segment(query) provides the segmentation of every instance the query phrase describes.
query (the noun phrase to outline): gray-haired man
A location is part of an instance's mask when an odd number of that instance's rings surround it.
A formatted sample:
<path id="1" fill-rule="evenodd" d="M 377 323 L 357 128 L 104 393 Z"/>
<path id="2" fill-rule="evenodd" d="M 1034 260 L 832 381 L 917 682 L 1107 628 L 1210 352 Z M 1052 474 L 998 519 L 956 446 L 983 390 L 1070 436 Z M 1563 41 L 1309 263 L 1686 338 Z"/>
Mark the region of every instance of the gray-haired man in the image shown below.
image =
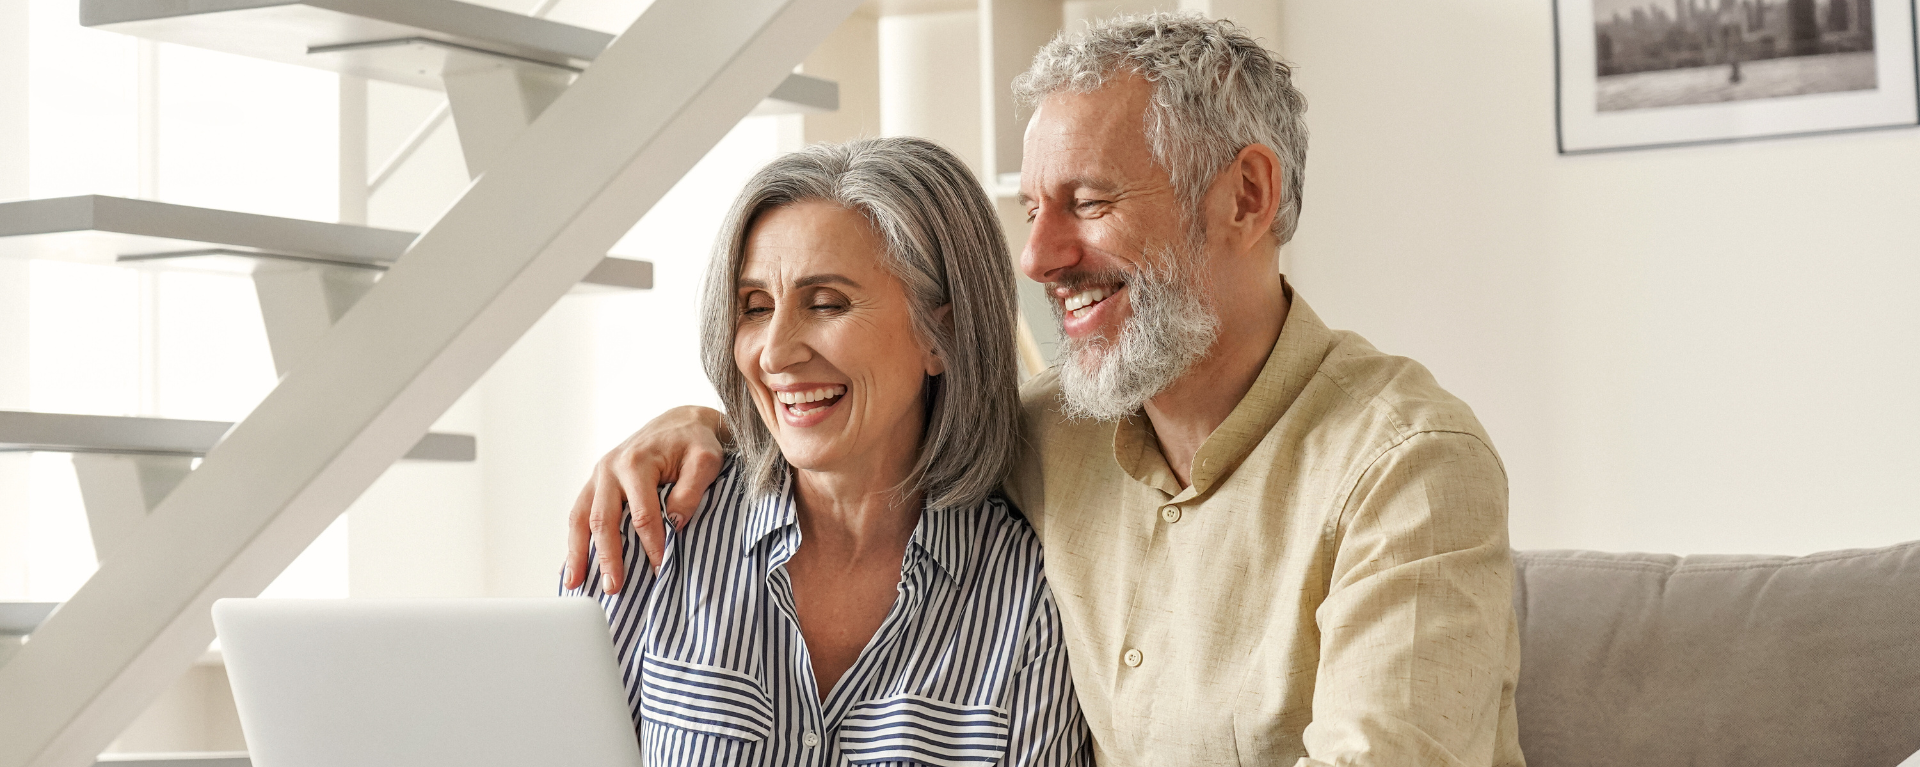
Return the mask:
<path id="1" fill-rule="evenodd" d="M 1052 296 L 1065 336 L 1062 364 L 1025 385 L 1027 429 L 1035 449 L 1007 490 L 1040 533 L 1067 634 L 1073 676 L 1103 764 L 1520 765 L 1512 696 L 1518 668 L 1503 468 L 1472 412 L 1411 360 L 1382 354 L 1353 333 L 1329 330 L 1277 273 L 1277 252 L 1298 223 L 1306 142 L 1303 102 L 1285 65 L 1230 23 L 1158 14 L 1109 22 L 1047 45 L 1016 87 L 1037 109 L 1027 133 L 1020 189 L 1034 224 L 1020 266 Z M 663 535 L 653 487 L 678 480 L 664 510 L 682 522 L 720 463 L 715 413 L 685 408 L 657 421 L 603 459 L 573 512 L 568 572 L 584 573 L 589 540 L 597 544 L 603 572 L 618 573 L 620 503 L 635 497 L 634 521 L 654 562 Z"/>

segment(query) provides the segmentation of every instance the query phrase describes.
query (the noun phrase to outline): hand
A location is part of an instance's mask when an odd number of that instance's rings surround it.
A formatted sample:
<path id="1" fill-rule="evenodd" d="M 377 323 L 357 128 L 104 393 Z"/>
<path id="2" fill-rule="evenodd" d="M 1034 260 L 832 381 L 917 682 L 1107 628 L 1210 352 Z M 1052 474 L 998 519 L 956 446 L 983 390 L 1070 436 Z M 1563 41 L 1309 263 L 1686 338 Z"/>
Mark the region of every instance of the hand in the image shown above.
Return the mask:
<path id="1" fill-rule="evenodd" d="M 586 576 L 590 541 L 603 578 L 602 591 L 617 594 L 625 582 L 621 519 L 623 509 L 630 508 L 633 526 L 649 562 L 657 568 L 664 554 L 665 526 L 659 500 L 659 485 L 670 482 L 675 484 L 666 500 L 665 514 L 679 530 L 692 518 L 707 487 L 717 478 L 724 456 L 725 427 L 722 414 L 706 407 L 679 407 L 661 414 L 602 458 L 576 501 L 568 519 L 568 550 L 564 580 L 566 588 L 578 588 Z"/>

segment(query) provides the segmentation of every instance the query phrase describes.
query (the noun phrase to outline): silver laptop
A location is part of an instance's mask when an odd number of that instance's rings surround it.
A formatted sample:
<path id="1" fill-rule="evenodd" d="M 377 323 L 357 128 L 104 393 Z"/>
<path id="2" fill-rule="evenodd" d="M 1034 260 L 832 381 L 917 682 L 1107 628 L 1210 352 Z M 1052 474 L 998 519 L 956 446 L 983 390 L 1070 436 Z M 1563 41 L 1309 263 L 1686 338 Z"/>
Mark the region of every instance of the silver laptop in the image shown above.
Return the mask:
<path id="1" fill-rule="evenodd" d="M 585 597 L 537 599 L 387 600 L 219 600 L 212 611 L 254 767 L 523 767 L 536 764 L 578 767 L 638 767 L 641 758 L 603 612 Z"/>

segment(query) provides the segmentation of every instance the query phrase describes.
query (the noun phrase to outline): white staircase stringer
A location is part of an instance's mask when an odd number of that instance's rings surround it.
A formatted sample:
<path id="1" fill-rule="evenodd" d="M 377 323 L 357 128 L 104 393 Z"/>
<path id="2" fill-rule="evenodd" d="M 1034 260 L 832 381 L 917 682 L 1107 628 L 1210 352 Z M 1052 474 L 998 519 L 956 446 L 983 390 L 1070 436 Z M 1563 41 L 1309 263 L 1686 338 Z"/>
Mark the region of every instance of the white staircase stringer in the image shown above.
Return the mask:
<path id="1" fill-rule="evenodd" d="M 496 157 L 566 89 L 573 75 L 570 71 L 532 65 L 515 66 L 491 64 L 463 71 L 446 73 L 443 77 L 451 112 L 470 177 L 478 177 Z"/>
<path id="2" fill-rule="evenodd" d="M 105 561 L 115 551 L 125 547 L 148 515 L 192 470 L 193 456 L 92 453 L 74 453 L 72 459 L 88 521 L 96 560 Z"/>
<path id="3" fill-rule="evenodd" d="M 126 547 L 114 556 L 0 668 L 0 767 L 83 767 L 200 654 L 213 635 L 208 611 L 214 599 L 257 594 L 391 464 L 631 227 L 679 178 L 857 6 L 861 0 L 658 0 L 508 149 L 444 216 L 148 517 Z M 423 557 L 440 542 L 421 540 Z"/>
<path id="4" fill-rule="evenodd" d="M 380 276 L 380 270 L 362 267 L 294 262 L 278 264 L 262 264 L 252 275 L 276 373 L 283 376 L 319 342 L 339 319 L 376 284 Z"/>

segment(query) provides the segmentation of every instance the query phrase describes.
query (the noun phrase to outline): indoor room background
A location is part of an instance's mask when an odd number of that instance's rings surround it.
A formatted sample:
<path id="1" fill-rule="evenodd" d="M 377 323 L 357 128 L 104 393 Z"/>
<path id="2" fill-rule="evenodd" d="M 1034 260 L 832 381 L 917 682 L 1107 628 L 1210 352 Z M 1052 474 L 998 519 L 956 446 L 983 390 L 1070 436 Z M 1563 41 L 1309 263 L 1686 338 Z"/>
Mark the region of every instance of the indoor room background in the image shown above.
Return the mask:
<path id="1" fill-rule="evenodd" d="M 1920 443 L 1920 250 L 1920 131 L 1907 129 L 1573 156 L 1556 153 L 1554 20 L 1551 3 L 1514 0 L 1273 0 L 1257 31 L 1296 68 L 1312 131 L 1301 229 L 1282 257 L 1293 285 L 1330 324 L 1422 362 L 1482 418 L 1509 470 L 1513 546 L 1686 553 L 1804 553 L 1920 540 Z M 717 403 L 697 363 L 696 287 L 726 205 L 751 171 L 808 139 L 791 116 L 746 118 L 613 251 L 654 263 L 653 290 L 570 294 L 434 427 L 477 437 L 477 461 L 396 464 L 268 590 L 287 597 L 522 596 L 552 594 L 559 573 L 564 516 L 597 456 L 671 405 Z M 402 165 L 384 167 L 445 101 L 440 94 L 377 81 L 346 89 L 336 74 L 80 28 L 75 0 L 0 0 L 0 200 L 102 194 L 414 231 L 426 229 L 469 183 L 452 122 L 434 129 Z M 134 270 L 47 260 L 0 259 L 0 409 L 238 421 L 276 384 L 253 287 L 244 276 Z M 845 117 L 856 133 L 928 136 L 981 168 L 977 17 L 970 0 L 877 0 L 834 39 L 877 46 L 877 69 L 839 73 Z M 62 601 L 92 573 L 94 556 L 69 455 L 0 453 L 0 600 Z M 217 657 L 211 657 L 121 739 L 122 751 L 239 749 Z M 612 33 L 626 28 L 645 0 L 476 0 Z M 1178 2 L 1066 2 L 1067 22 L 1179 6 Z M 1050 318 L 1033 318 L 1045 350 Z"/>

